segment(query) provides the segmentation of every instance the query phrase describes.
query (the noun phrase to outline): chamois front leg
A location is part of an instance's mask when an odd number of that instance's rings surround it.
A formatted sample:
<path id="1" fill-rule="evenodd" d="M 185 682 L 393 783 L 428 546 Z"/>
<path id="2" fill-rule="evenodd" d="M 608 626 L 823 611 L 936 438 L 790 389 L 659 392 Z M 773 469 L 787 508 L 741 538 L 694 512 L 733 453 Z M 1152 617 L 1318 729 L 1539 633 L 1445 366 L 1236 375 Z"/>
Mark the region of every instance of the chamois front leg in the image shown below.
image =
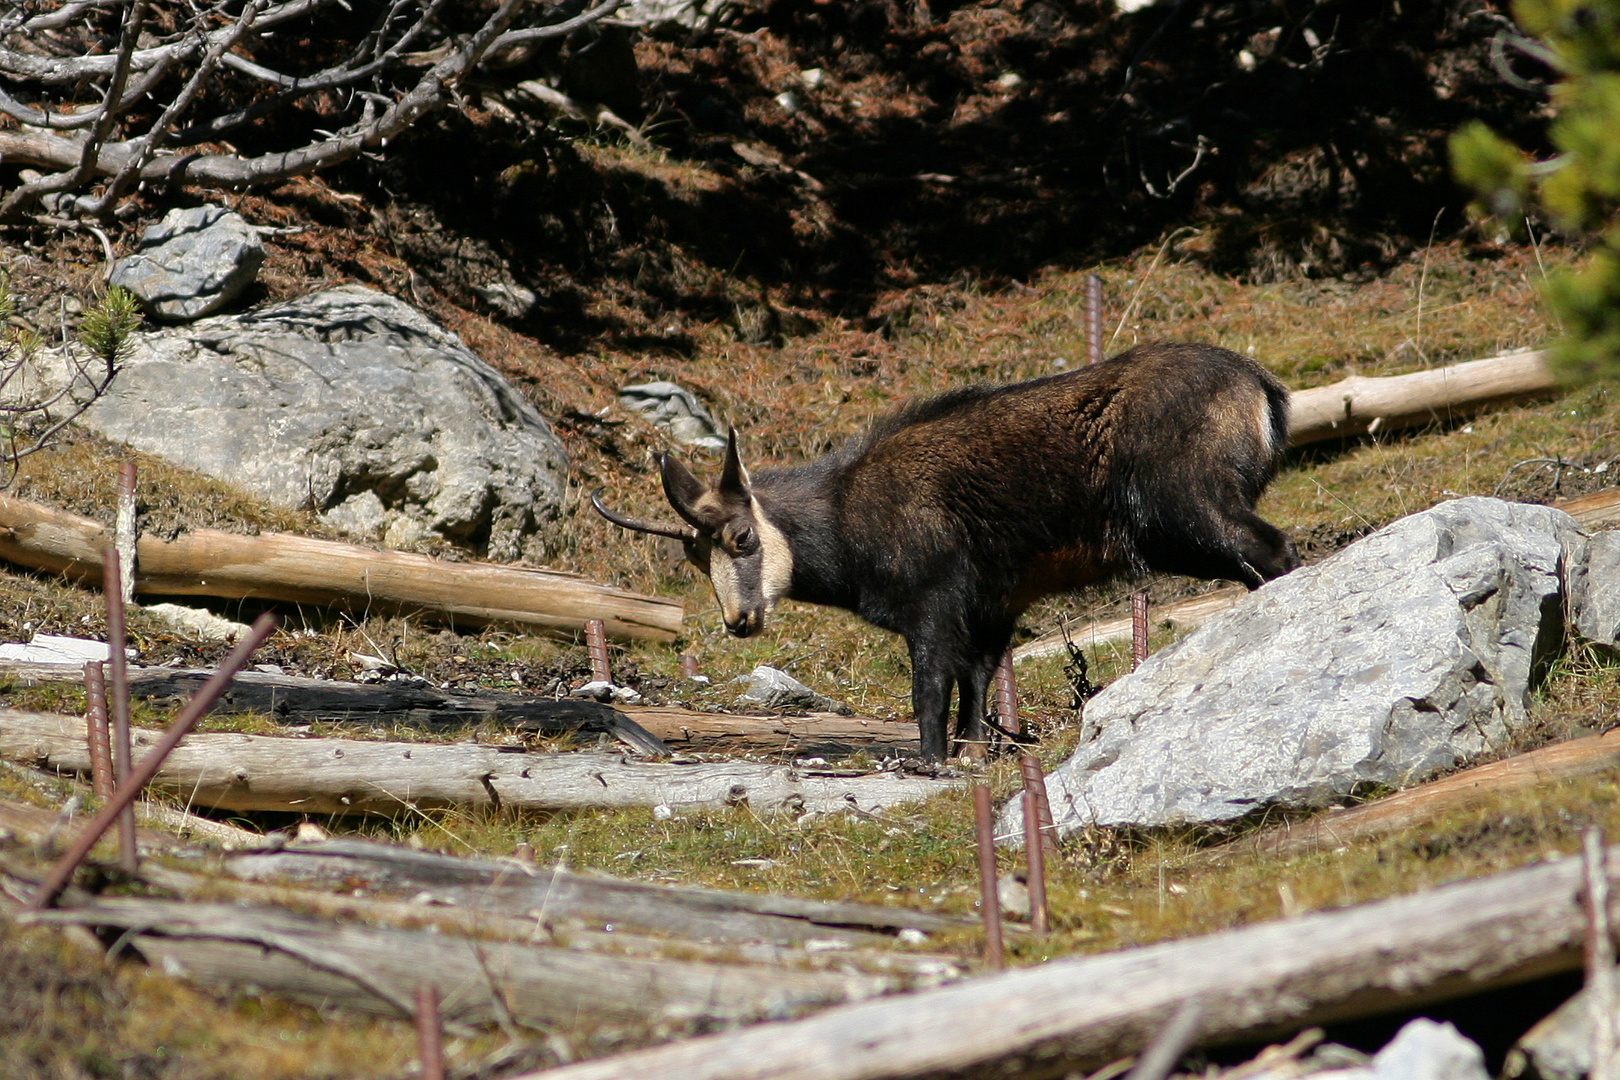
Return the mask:
<path id="1" fill-rule="evenodd" d="M 947 734 L 950 706 L 950 695 L 955 681 L 941 651 L 931 643 L 908 638 L 913 674 L 912 703 L 914 718 L 919 727 L 922 758 L 931 761 L 942 761 L 947 755 Z"/>

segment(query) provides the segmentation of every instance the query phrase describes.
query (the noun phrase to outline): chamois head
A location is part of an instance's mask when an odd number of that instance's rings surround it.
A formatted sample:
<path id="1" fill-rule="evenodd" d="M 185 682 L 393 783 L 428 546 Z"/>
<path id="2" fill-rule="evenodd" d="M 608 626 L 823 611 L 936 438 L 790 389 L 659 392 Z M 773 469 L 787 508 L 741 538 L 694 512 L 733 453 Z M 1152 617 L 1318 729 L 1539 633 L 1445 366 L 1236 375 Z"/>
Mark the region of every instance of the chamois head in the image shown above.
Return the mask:
<path id="1" fill-rule="evenodd" d="M 729 436 L 725 463 L 718 485 L 708 486 L 679 461 L 667 453 L 659 456 L 663 483 L 668 502 L 689 526 L 685 528 L 644 522 L 608 511 L 593 494 L 593 505 L 605 518 L 623 527 L 682 540 L 688 560 L 710 577 L 728 632 L 740 638 L 759 633 L 776 602 L 788 591 L 792 576 L 792 556 L 785 536 L 766 516 L 755 497 L 738 452 L 735 430 Z"/>

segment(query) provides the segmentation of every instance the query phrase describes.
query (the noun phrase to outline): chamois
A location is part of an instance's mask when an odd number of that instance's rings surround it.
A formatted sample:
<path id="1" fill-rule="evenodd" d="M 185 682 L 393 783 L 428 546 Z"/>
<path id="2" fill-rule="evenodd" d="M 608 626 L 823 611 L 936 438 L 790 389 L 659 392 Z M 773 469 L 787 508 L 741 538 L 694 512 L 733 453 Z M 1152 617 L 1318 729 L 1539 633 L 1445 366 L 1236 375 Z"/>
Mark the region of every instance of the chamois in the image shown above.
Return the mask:
<path id="1" fill-rule="evenodd" d="M 738 638 L 757 634 L 780 597 L 845 608 L 907 640 L 913 672 L 912 702 L 925 759 L 945 757 L 952 686 L 960 689 L 957 738 L 970 745 L 983 740 L 986 690 L 1021 613 L 1043 596 L 1144 569 L 1239 581 L 1253 588 L 1300 565 L 1292 540 L 1253 511 L 1287 447 L 1288 400 L 1285 388 L 1259 365 L 1231 351 L 1204 344 L 1143 345 L 1097 365 L 1016 384 L 966 388 L 910 404 L 842 447 L 808 464 L 748 475 L 732 431 L 719 483 L 711 488 L 668 453 L 660 457 L 665 496 L 688 527 L 647 522 L 613 513 L 593 494 L 595 508 L 616 525 L 682 539 L 688 559 L 710 577 L 727 629 Z"/>

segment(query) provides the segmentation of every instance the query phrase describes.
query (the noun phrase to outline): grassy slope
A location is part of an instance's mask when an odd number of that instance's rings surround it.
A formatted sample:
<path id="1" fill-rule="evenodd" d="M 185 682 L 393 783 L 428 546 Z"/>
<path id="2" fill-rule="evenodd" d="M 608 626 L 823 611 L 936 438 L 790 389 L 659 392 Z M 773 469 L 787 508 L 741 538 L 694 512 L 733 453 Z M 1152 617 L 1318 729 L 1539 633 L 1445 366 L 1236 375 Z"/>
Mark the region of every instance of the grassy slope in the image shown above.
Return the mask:
<path id="1" fill-rule="evenodd" d="M 648 377 L 674 377 L 698 390 L 745 433 L 754 461 L 786 461 L 828 447 L 904 397 L 976 380 L 1025 378 L 1083 356 L 1083 275 L 1065 272 L 988 296 L 971 288 L 915 291 L 898 304 L 890 336 L 833 327 L 774 347 L 740 345 L 716 325 L 690 360 L 607 353 L 565 359 L 475 315 L 436 312 L 543 402 L 570 443 L 578 490 L 603 484 L 626 511 L 659 511 L 648 454 L 662 445 L 657 434 L 612 408 L 612 388 Z M 1391 894 L 1573 850 L 1584 821 L 1620 827 L 1615 783 L 1597 778 L 1433 821 L 1387 841 L 1339 853 L 1201 866 L 1191 858 L 1200 837 L 1094 835 L 1069 844 L 1051 875 L 1057 934 L 1019 948 L 1020 960 L 1112 948 Z M 1150 250 L 1103 268 L 1118 348 L 1141 340 L 1196 337 L 1252 353 L 1297 387 L 1495 354 L 1543 342 L 1552 332 L 1533 293 L 1540 261 L 1563 253 L 1496 249 L 1479 258 L 1457 247 L 1438 247 L 1372 281 L 1239 286 Z M 657 823 L 645 811 L 495 818 L 456 814 L 386 823 L 327 823 L 446 850 L 504 853 L 523 840 L 542 858 L 644 878 L 972 911 L 975 894 L 968 799 L 955 795 L 879 820 L 763 821 L 744 810 Z M 1539 501 L 1600 485 L 1606 474 L 1584 471 L 1619 457 L 1610 394 L 1592 390 L 1409 437 L 1309 452 L 1289 463 L 1261 510 L 1319 549 L 1455 494 L 1503 493 Z M 78 1013 L 55 1007 L 59 989 L 19 996 L 17 1024 L 0 1014 L 0 1046 L 61 1064 L 65 1075 L 116 1075 L 115 1060 L 167 1026 L 173 1051 L 137 1075 L 222 1076 L 251 1058 L 253 1075 L 398 1076 L 411 1046 L 403 1026 L 335 1018 L 320 1024 L 305 1010 L 214 1003 L 154 973 L 86 974 L 96 991 Z M 841 613 L 788 604 L 770 633 L 745 643 L 724 639 L 705 587 L 662 542 L 626 537 L 584 512 L 570 519 L 556 541 L 556 564 L 686 601 L 690 613 L 686 638 L 675 647 L 637 646 L 615 658 L 622 670 L 673 677 L 680 652 L 692 653 L 717 682 L 769 661 L 868 713 L 904 716 L 909 679 L 900 642 Z M 279 637 L 270 657 L 297 670 L 352 675 L 348 652 L 397 648 L 407 667 L 443 680 L 510 686 L 514 669 L 528 686 L 580 667 L 579 649 L 496 631 L 465 638 L 399 620 L 315 621 L 304 635 Z M 1582 652 L 1562 662 L 1537 697 L 1535 742 L 1606 724 L 1620 700 L 1608 660 Z M 10 576 L 1 582 L 0 633 L 100 632 L 95 597 L 48 581 Z M 22 493 L 89 512 L 108 505 L 106 456 L 89 443 L 37 466 Z M 1020 670 L 1023 702 L 1049 737 L 1041 753 L 1050 767 L 1065 755 L 1072 716 L 1061 666 L 1053 659 Z M 1112 610 L 1130 586 L 1120 584 L 1038 607 L 1025 622 L 1033 633 L 1071 612 Z M 133 626 L 148 659 L 209 660 L 211 653 L 179 642 L 137 614 Z M 228 507 L 239 527 L 309 528 L 309 522 L 247 503 Z M 67 788 L 0 773 L 0 794 L 55 805 Z M 61 946 L 37 935 L 4 930 L 0 950 L 48 961 Z M 540 1052 L 598 1053 L 611 1047 L 571 1031 Z M 150 462 L 142 472 L 154 491 L 193 482 Z M 27 1043 L 14 1033 L 50 1020 L 61 1038 Z M 78 708 L 72 691 L 49 700 L 12 690 L 10 700 Z M 1194 588 L 1186 581 L 1159 578 L 1150 586 L 1160 599 Z M 1094 657 L 1093 676 L 1113 677 L 1122 659 L 1110 652 Z M 1558 472 L 1513 466 L 1534 457 L 1574 462 Z M 1013 771 L 1002 763 L 989 770 L 998 793 L 1011 792 Z M 156 499 L 183 525 L 186 499 Z M 458 1061 L 469 1065 L 489 1047 L 459 1046 Z"/>

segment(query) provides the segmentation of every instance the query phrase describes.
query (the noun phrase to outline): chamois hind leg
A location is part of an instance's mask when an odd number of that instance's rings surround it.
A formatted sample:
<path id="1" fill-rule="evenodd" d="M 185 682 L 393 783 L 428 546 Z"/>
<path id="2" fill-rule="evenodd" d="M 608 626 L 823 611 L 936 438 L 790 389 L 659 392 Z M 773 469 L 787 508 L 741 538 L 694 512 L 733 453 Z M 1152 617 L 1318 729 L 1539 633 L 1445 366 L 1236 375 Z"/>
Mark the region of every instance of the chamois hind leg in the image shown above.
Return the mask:
<path id="1" fill-rule="evenodd" d="M 959 667 L 958 681 L 959 695 L 959 713 L 956 738 L 964 744 L 964 753 L 971 753 L 974 748 L 989 747 L 987 696 L 995 671 L 1011 639 L 1014 625 L 996 620 L 980 625 L 973 637 L 973 642 Z"/>

